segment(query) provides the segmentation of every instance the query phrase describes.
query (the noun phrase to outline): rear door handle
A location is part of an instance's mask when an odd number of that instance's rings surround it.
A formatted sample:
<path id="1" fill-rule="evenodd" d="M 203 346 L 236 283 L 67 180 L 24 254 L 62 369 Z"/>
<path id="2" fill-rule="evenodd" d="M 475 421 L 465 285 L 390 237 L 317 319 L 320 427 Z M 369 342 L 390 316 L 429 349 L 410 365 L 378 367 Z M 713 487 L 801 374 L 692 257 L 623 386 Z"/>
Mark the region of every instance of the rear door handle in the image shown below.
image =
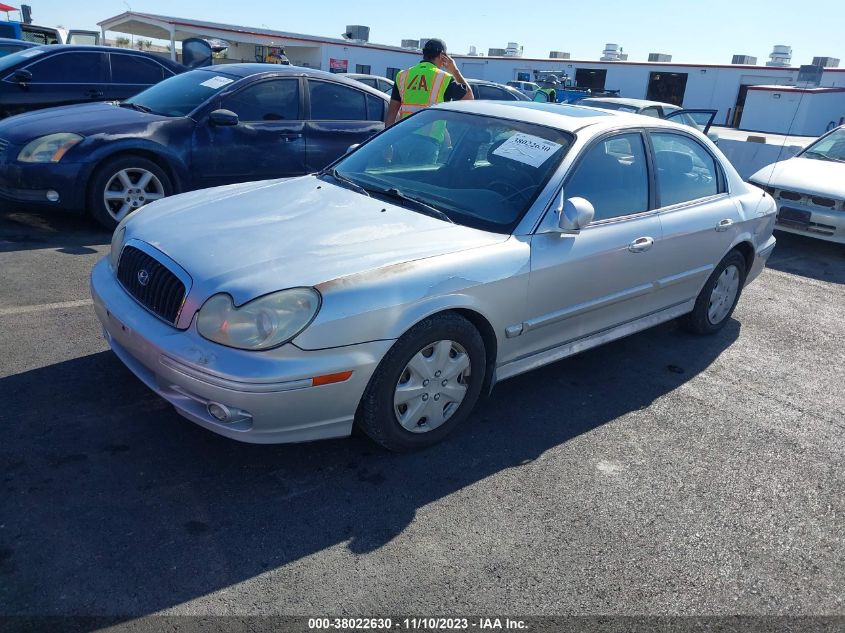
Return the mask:
<path id="1" fill-rule="evenodd" d="M 718 232 L 722 232 L 727 230 L 734 224 L 733 220 L 729 219 L 722 219 L 714 229 Z"/>
<path id="2" fill-rule="evenodd" d="M 87 91 L 86 91 L 85 95 L 90 98 L 100 98 L 104 97 L 104 92 L 100 90 L 92 89 Z"/>
<path id="3" fill-rule="evenodd" d="M 651 237 L 640 237 L 633 241 L 628 245 L 628 250 L 634 253 L 644 252 L 649 250 L 654 244 L 654 239 Z"/>
<path id="4" fill-rule="evenodd" d="M 291 142 L 298 139 L 302 138 L 303 135 L 300 133 L 284 133 L 279 136 L 285 142 Z"/>

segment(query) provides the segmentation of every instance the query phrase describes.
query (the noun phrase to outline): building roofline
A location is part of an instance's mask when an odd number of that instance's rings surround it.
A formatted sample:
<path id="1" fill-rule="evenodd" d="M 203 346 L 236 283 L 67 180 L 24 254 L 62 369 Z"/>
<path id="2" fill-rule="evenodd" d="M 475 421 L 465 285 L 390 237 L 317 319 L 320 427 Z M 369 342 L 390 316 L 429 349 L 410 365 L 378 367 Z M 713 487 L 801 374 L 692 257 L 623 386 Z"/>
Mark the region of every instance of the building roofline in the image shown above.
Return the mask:
<path id="1" fill-rule="evenodd" d="M 845 92 L 845 87 L 811 87 L 805 88 L 794 86 L 772 86 L 759 85 L 755 86 L 749 86 L 747 90 L 778 92 L 803 93 L 809 94 L 830 93 L 841 93 Z"/>

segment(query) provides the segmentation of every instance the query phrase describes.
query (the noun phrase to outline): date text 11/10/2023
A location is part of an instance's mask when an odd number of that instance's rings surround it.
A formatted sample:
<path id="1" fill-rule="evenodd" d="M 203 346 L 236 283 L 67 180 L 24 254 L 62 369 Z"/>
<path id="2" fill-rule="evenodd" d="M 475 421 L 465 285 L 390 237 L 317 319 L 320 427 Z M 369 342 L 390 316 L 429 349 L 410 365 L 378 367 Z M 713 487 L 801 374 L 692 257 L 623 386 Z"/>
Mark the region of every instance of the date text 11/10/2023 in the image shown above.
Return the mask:
<path id="1" fill-rule="evenodd" d="M 329 618 L 308 618 L 308 630 L 366 630 L 375 632 L 379 631 L 400 630 L 496 630 L 528 630 L 528 625 L 524 620 L 494 617 L 490 618 L 438 617 L 388 618 Z"/>

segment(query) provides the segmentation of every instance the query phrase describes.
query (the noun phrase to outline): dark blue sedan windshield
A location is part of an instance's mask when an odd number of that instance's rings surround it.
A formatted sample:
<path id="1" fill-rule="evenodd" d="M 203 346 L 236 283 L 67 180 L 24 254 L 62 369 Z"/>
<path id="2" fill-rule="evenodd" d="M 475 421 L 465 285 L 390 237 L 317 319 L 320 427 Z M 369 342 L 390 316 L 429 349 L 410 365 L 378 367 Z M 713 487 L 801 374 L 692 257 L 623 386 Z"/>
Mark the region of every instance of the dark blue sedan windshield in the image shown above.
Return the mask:
<path id="1" fill-rule="evenodd" d="M 195 70 L 169 78 L 128 99 L 124 103 L 133 104 L 146 111 L 156 114 L 176 117 L 187 116 L 210 98 L 239 79 L 238 77 L 216 72 L 210 72 L 206 70 Z"/>

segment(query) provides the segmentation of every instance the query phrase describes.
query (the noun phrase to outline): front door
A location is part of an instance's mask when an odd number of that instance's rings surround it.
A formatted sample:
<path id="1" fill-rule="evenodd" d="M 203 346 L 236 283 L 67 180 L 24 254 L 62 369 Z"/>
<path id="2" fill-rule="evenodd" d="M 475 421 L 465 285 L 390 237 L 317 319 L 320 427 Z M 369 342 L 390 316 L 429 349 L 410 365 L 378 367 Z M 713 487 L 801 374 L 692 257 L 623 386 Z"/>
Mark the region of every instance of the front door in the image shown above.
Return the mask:
<path id="1" fill-rule="evenodd" d="M 566 235 L 555 232 L 534 235 L 531 242 L 531 266 L 528 308 L 529 316 L 523 324 L 522 344 L 528 354 L 559 346 L 634 320 L 655 310 L 654 285 L 662 237 L 660 223 L 650 201 L 648 170 L 643 134 L 625 133 L 603 138 L 587 150 L 564 185 L 564 198 L 581 197 L 591 202 L 595 210 L 594 221 L 577 235 Z"/>
<path id="2" fill-rule="evenodd" d="M 218 107 L 236 113 L 240 119 L 236 126 L 214 126 L 207 119 L 196 127 L 192 150 L 192 162 L 197 186 L 202 187 L 299 175 L 306 173 L 305 159 L 306 153 L 305 125 L 301 117 L 301 94 L 299 77 L 275 78 L 252 83 L 222 100 Z"/>
<path id="3" fill-rule="evenodd" d="M 383 98 L 346 85 L 326 80 L 307 79 L 310 114 L 306 127 L 307 144 L 306 163 L 309 172 L 318 171 L 345 153 L 351 144 L 359 144 L 383 129 L 385 102 Z"/>
<path id="4" fill-rule="evenodd" d="M 698 130 L 706 135 L 709 131 L 717 112 L 716 110 L 708 109 L 683 109 L 670 112 L 663 118 L 679 123 L 683 124 Z"/>

